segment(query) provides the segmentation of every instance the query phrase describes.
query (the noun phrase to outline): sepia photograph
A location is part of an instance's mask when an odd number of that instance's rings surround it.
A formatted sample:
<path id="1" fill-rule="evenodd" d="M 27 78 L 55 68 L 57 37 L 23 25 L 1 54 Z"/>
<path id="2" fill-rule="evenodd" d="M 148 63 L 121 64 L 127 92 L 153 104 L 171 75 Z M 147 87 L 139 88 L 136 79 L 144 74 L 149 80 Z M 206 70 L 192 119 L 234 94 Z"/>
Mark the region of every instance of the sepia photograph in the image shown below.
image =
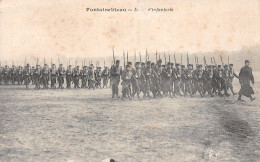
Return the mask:
<path id="1" fill-rule="evenodd" d="M 124 0 L 57 0 L 53 1 L 33 0 L 0 0 L 0 161 L 35 162 L 55 161 L 76 162 L 125 162 L 140 161 L 144 162 L 204 161 L 260 161 L 260 62 L 260 0 L 254 0 Z"/>

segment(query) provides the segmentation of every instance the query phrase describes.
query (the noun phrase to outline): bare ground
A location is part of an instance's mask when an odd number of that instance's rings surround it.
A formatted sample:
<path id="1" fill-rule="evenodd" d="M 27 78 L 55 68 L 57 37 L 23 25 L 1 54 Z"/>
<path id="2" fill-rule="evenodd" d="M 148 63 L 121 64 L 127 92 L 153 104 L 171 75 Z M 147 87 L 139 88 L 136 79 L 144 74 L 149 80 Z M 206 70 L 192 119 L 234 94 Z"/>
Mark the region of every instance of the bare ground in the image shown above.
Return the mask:
<path id="1" fill-rule="evenodd" d="M 201 98 L 197 96 L 193 98 L 185 97 L 168 98 L 137 101 L 110 100 L 111 89 L 90 90 L 86 89 L 56 90 L 25 90 L 23 86 L 0 86 L 0 161 L 101 161 L 108 158 L 112 158 L 118 161 L 229 161 L 260 161 L 260 155 L 260 100 L 244 102 L 237 101 L 237 96 L 232 96 L 228 98 L 211 97 Z M 256 91 L 257 95 L 260 84 L 258 82 Z"/>

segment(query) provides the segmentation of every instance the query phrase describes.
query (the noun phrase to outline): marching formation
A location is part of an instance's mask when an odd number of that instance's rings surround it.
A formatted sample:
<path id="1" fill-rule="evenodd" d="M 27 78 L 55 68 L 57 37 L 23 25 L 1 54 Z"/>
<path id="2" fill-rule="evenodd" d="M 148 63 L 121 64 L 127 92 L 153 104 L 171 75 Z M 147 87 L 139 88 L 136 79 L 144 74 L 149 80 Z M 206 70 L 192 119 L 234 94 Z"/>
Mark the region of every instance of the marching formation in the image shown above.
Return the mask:
<path id="1" fill-rule="evenodd" d="M 189 58 L 187 54 L 187 64 L 186 66 L 181 63 L 176 63 L 176 59 L 174 54 L 174 63 L 170 62 L 170 56 L 168 62 L 162 63 L 162 58 L 157 59 L 157 53 L 156 56 L 156 62 L 151 62 L 148 57 L 145 62 L 140 61 L 136 61 L 136 56 L 134 63 L 128 61 L 128 56 L 126 64 L 124 59 L 124 65 L 120 66 L 120 60 L 116 60 L 113 54 L 113 64 L 110 69 L 104 65 L 104 70 L 100 66 L 95 67 L 92 65 L 79 67 L 79 65 L 73 68 L 70 64 L 65 69 L 61 63 L 57 68 L 55 64 L 41 66 L 37 63 L 35 67 L 28 64 L 24 67 L 20 66 L 16 67 L 14 64 L 10 69 L 7 64 L 4 68 L 0 66 L 0 84 L 24 84 L 28 90 L 30 84 L 34 85 L 34 89 L 46 89 L 50 88 L 53 89 L 57 88 L 61 89 L 65 88 L 70 89 L 74 83 L 74 88 L 85 88 L 92 89 L 108 87 L 109 79 L 110 83 L 109 87 L 112 87 L 112 98 L 119 98 L 119 89 L 118 87 L 121 81 L 122 89 L 122 100 L 127 99 L 132 100 L 136 95 L 139 100 L 147 98 L 153 98 L 181 96 L 188 96 L 193 97 L 197 94 L 203 97 L 207 95 L 212 97 L 217 96 L 221 97 L 230 95 L 229 91 L 231 91 L 232 95 L 238 94 L 234 92 L 232 83 L 234 78 L 238 78 L 241 85 L 241 88 L 238 99 L 241 100 L 242 95 L 254 100 L 252 96 L 254 92 L 250 84 L 251 81 L 254 85 L 254 79 L 250 65 L 248 60 L 245 61 L 245 65 L 237 76 L 233 69 L 233 64 L 228 64 L 224 65 L 221 56 L 222 65 L 217 65 L 214 58 L 211 58 L 211 65 L 208 65 L 204 56 L 204 65 L 198 64 L 198 58 L 195 56 L 195 65 L 189 63 Z M 63 87 L 65 83 L 67 87 Z"/>

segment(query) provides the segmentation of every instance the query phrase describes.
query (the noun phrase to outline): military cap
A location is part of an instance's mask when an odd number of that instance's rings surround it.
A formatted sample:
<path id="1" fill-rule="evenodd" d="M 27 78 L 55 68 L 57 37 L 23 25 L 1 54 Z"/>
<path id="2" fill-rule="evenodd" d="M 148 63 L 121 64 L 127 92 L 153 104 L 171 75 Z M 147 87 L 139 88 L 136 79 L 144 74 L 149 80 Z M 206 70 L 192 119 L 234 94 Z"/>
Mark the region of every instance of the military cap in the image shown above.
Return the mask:
<path id="1" fill-rule="evenodd" d="M 162 63 L 162 59 L 160 59 L 159 58 L 158 63 Z"/>
<path id="2" fill-rule="evenodd" d="M 221 67 L 221 65 L 218 65 L 218 67 Z"/>
<path id="3" fill-rule="evenodd" d="M 27 66 L 30 66 L 28 63 Z"/>
<path id="4" fill-rule="evenodd" d="M 249 60 L 245 60 L 245 63 L 250 63 L 250 61 Z"/>
<path id="5" fill-rule="evenodd" d="M 181 65 L 182 68 L 185 68 L 185 65 Z"/>
<path id="6" fill-rule="evenodd" d="M 52 66 L 57 66 L 54 64 L 52 64 Z"/>
<path id="7" fill-rule="evenodd" d="M 171 63 L 171 66 L 174 66 L 174 63 Z"/>
<path id="8" fill-rule="evenodd" d="M 233 64 L 229 64 L 229 66 L 233 66 Z"/>
<path id="9" fill-rule="evenodd" d="M 169 63 L 168 61 L 167 65 L 171 65 L 170 61 Z"/>
<path id="10" fill-rule="evenodd" d="M 61 64 L 58 66 L 62 66 L 64 64 Z"/>
<path id="11" fill-rule="evenodd" d="M 144 61 L 143 63 L 142 61 L 141 65 L 145 65 Z"/>
<path id="12" fill-rule="evenodd" d="M 176 66 L 180 66 L 180 64 L 178 63 L 176 63 Z"/>
<path id="13" fill-rule="evenodd" d="M 140 63 L 141 62 L 136 62 L 135 65 L 139 65 Z"/>
<path id="14" fill-rule="evenodd" d="M 187 65 L 193 67 L 193 64 L 192 64 Z"/>
<path id="15" fill-rule="evenodd" d="M 147 61 L 147 65 L 150 65 L 151 63 L 151 61 Z"/>
<path id="16" fill-rule="evenodd" d="M 203 65 L 198 65 L 198 68 L 201 68 L 202 66 Z"/>
<path id="17" fill-rule="evenodd" d="M 226 68 L 229 66 L 227 64 L 223 66 Z"/>
<path id="18" fill-rule="evenodd" d="M 128 65 L 132 66 L 132 62 L 128 62 Z"/>
<path id="19" fill-rule="evenodd" d="M 116 60 L 116 63 L 120 63 L 120 60 Z"/>

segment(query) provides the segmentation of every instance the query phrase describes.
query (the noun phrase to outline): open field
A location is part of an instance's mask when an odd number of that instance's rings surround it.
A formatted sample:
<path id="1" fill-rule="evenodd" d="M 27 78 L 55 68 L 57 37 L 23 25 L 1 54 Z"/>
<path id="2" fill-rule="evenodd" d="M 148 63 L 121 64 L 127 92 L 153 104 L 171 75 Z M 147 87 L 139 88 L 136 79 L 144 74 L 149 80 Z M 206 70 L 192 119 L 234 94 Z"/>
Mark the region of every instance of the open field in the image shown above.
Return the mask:
<path id="1" fill-rule="evenodd" d="M 123 101 L 110 99 L 111 89 L 90 90 L 86 89 L 56 90 L 25 90 L 24 86 L 2 86 L 0 88 L 0 161 L 101 161 L 110 157 L 118 161 L 174 161 L 209 161 L 260 161 L 260 100 L 258 99 L 253 102 L 245 102 L 237 101 L 237 96 L 232 96 L 228 98 L 210 97 L 201 98 L 197 95 L 195 98 L 183 97 L 157 99 L 138 101 Z M 255 84 L 256 97 L 259 95 L 260 83 Z"/>

